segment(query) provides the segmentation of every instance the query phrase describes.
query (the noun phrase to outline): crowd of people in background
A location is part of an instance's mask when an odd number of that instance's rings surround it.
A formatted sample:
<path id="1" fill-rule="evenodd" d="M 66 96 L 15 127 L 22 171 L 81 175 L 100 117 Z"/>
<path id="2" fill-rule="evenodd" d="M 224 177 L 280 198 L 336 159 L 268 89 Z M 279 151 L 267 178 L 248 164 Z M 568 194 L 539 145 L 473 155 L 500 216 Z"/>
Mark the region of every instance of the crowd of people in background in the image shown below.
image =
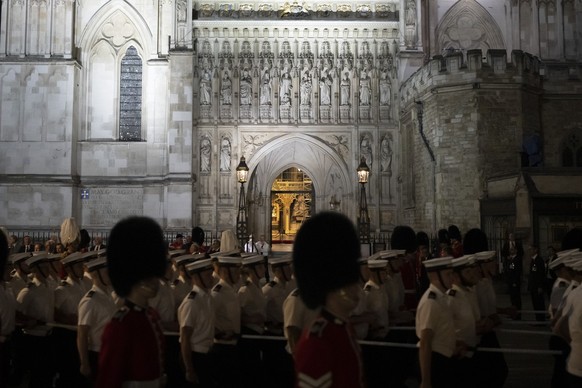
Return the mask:
<path id="1" fill-rule="evenodd" d="M 203 229 L 195 226 L 188 237 L 178 233 L 168 244 L 158 223 L 146 217 L 131 217 L 116 224 L 105 241 L 99 237 L 93 239 L 71 219 L 64 220 L 59 234 L 37 247 L 28 235 L 19 243 L 11 236 L 0 236 L 5 246 L 1 254 L 4 269 L 0 294 L 0 387 L 19 386 L 26 381 L 30 387 L 266 387 L 321 386 L 344 387 L 403 387 L 413 378 L 423 387 L 502 387 L 507 376 L 507 365 L 501 352 L 479 352 L 479 347 L 500 348 L 495 329 L 501 323 L 500 314 L 520 320 L 522 268 L 527 268 L 528 289 L 538 320 L 549 319 L 555 332 L 549 348 L 562 350 L 563 357 L 557 357 L 552 387 L 578 387 L 582 378 L 581 308 L 576 287 L 582 276 L 581 230 L 575 228 L 566 237 L 560 250 L 547 260 L 541 258 L 538 247 L 531 244 L 525 265 L 523 244 L 511 234 L 500 253 L 489 250 L 487 236 L 477 228 L 463 234 L 455 224 L 439 231 L 437 242 L 407 226 L 396 226 L 391 235 L 391 247 L 363 258 L 352 222 L 339 214 L 323 212 L 306 221 L 297 235 L 292 255 L 273 255 L 264 235 L 242 246 L 232 230 L 224 230 L 219 238 L 206 246 Z M 512 306 L 498 307 L 492 280 L 498 275 L 500 255 Z M 396 343 L 418 347 L 383 346 Z M 549 294 L 549 307 L 546 314 L 545 299 Z"/>

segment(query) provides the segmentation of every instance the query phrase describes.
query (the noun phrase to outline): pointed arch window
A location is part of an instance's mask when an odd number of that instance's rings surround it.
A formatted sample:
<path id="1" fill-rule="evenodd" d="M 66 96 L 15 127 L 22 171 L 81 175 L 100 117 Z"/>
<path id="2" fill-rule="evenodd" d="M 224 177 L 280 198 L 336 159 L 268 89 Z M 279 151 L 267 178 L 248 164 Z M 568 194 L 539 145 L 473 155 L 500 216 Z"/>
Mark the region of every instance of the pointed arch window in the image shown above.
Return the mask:
<path id="1" fill-rule="evenodd" d="M 580 132 L 582 131 L 578 131 L 578 132 L 570 134 L 565 140 L 561 152 L 561 159 L 562 167 L 582 167 L 582 136 Z"/>
<path id="2" fill-rule="evenodd" d="M 122 59 L 120 73 L 120 98 L 119 121 L 119 139 L 122 141 L 142 141 L 141 126 L 142 104 L 142 81 L 143 67 L 142 60 L 134 46 L 130 46 L 127 50 L 125 55 Z"/>

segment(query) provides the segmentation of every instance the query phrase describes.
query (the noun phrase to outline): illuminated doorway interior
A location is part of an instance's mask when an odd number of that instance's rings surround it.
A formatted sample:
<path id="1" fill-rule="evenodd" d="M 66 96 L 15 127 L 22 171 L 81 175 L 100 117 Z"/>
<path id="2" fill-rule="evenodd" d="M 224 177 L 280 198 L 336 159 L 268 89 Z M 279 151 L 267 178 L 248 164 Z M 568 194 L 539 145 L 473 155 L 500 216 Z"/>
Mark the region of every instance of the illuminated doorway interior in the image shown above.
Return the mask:
<path id="1" fill-rule="evenodd" d="M 275 180 L 271 189 L 271 240 L 273 244 L 288 244 L 292 243 L 297 232 L 300 227 L 315 211 L 315 203 L 312 179 L 302 171 L 295 167 L 291 167 L 280 174 Z"/>

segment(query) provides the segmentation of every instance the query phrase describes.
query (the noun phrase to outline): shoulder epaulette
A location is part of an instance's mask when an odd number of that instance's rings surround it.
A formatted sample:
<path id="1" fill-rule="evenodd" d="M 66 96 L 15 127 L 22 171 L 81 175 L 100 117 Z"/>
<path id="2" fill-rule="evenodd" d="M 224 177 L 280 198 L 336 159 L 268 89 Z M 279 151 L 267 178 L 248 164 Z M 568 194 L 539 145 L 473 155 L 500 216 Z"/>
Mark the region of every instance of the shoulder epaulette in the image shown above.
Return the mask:
<path id="1" fill-rule="evenodd" d="M 217 284 L 213 287 L 212 291 L 215 292 L 219 292 L 221 290 L 222 286 L 221 284 Z"/>
<path id="2" fill-rule="evenodd" d="M 86 295 L 86 297 L 91 298 L 92 298 L 95 293 L 95 291 L 94 290 L 90 290 Z"/>
<path id="3" fill-rule="evenodd" d="M 314 321 L 313 322 L 309 330 L 309 335 L 318 336 L 316 337 L 321 337 L 324 330 L 328 322 L 325 318 L 319 318 Z"/>
<path id="4" fill-rule="evenodd" d="M 123 306 L 114 314 L 113 319 L 121 321 L 128 313 L 130 311 L 128 307 L 124 306 Z"/>
<path id="5" fill-rule="evenodd" d="M 195 291 L 191 291 L 188 295 L 188 299 L 194 299 L 196 297 L 197 293 Z"/>
<path id="6" fill-rule="evenodd" d="M 437 298 L 437 294 L 435 292 L 431 291 L 430 291 L 428 295 L 428 298 L 431 299 L 435 299 Z"/>
<path id="7" fill-rule="evenodd" d="M 291 296 L 295 297 L 299 296 L 299 290 L 297 287 L 296 289 L 292 291 Z"/>
<path id="8" fill-rule="evenodd" d="M 271 287 L 274 287 L 277 283 L 275 281 L 271 281 L 267 284 Z"/>
<path id="9" fill-rule="evenodd" d="M 454 297 L 456 294 L 456 290 L 452 289 L 451 289 L 447 291 L 447 294 L 450 296 Z"/>
<path id="10" fill-rule="evenodd" d="M 65 287 L 69 285 L 69 283 L 67 281 L 63 280 L 60 282 L 60 286 L 61 286 Z"/>

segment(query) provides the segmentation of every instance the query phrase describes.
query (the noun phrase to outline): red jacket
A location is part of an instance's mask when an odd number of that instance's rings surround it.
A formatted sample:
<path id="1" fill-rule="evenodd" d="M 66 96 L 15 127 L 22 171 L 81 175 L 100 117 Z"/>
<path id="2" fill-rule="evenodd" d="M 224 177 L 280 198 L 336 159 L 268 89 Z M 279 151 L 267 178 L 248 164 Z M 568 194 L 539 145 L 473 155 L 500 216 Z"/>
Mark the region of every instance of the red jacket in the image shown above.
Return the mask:
<path id="1" fill-rule="evenodd" d="M 158 312 L 150 308 L 145 309 L 126 301 L 126 305 L 119 310 L 105 328 L 102 337 L 102 344 L 99 356 L 99 373 L 97 379 L 97 388 L 121 388 L 124 382 L 131 381 L 152 381 L 161 378 L 164 373 L 163 369 L 165 342 Z"/>

